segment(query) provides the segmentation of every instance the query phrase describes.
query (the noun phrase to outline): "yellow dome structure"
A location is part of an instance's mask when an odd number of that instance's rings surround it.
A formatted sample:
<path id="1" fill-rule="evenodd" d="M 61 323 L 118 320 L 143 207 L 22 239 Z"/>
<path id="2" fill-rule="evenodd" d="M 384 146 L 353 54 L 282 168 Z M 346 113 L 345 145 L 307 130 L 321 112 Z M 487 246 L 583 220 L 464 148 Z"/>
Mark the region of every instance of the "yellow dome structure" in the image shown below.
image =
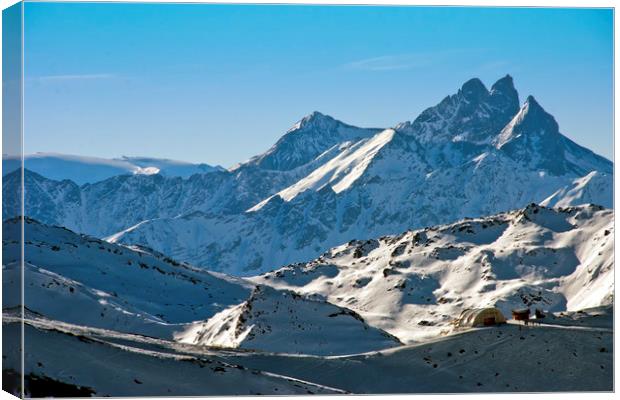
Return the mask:
<path id="1" fill-rule="evenodd" d="M 467 309 L 462 312 L 456 322 L 457 327 L 466 327 L 489 326 L 506 323 L 506 319 L 499 309 L 492 307 L 485 308 Z"/>

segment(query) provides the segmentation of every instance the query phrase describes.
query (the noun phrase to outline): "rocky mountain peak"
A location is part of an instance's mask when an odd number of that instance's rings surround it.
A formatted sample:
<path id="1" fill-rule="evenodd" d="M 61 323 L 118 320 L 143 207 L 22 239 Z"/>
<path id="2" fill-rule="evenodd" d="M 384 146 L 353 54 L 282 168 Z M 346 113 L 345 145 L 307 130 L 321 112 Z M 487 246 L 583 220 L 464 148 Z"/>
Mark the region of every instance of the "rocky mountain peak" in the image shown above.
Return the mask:
<path id="1" fill-rule="evenodd" d="M 489 93 L 486 87 L 479 78 L 472 78 L 463 84 L 459 92 L 465 99 L 470 100 L 481 100 L 487 97 Z"/>
<path id="2" fill-rule="evenodd" d="M 490 102 L 497 108 L 503 110 L 506 115 L 513 115 L 518 112 L 520 104 L 518 93 L 514 86 L 513 78 L 508 74 L 500 79 L 492 85 L 490 93 Z"/>
<path id="3" fill-rule="evenodd" d="M 300 120 L 292 127 L 266 152 L 253 158 L 235 169 L 239 169 L 245 166 L 257 166 L 263 169 L 283 171 L 297 168 L 310 162 L 333 146 L 343 142 L 371 137 L 382 129 L 370 128 L 360 128 L 346 124 L 320 112 L 315 111 Z"/>
<path id="4" fill-rule="evenodd" d="M 286 133 L 292 133 L 292 132 L 313 130 L 316 131 L 328 130 L 333 129 L 340 125 L 345 125 L 339 121 L 328 115 L 322 113 L 318 111 L 314 111 L 307 115 L 300 120 L 289 129 Z"/>
<path id="5" fill-rule="evenodd" d="M 510 74 L 506 74 L 505 76 L 499 79 L 492 85 L 491 89 L 491 93 L 496 92 L 508 93 L 509 92 L 516 91 L 513 78 Z"/>
<path id="6" fill-rule="evenodd" d="M 558 125 L 553 116 L 546 112 L 530 94 L 516 115 L 495 139 L 495 146 L 518 162 L 527 164 L 532 168 L 547 171 L 555 175 L 560 175 L 566 173 L 571 164 L 565 157 L 566 144 L 567 140 L 560 134 Z"/>
<path id="7" fill-rule="evenodd" d="M 514 132 L 515 128 L 520 133 L 525 133 L 527 132 L 541 134 L 559 134 L 559 127 L 554 117 L 543 109 L 543 108 L 532 95 L 529 95 L 516 116 L 509 126 Z"/>
<path id="8" fill-rule="evenodd" d="M 463 96 L 467 99 L 481 99 L 488 96 L 489 92 L 480 79 L 476 78 L 472 78 L 463 84 L 460 91 Z"/>
<path id="9" fill-rule="evenodd" d="M 513 117 L 519 111 L 519 99 L 511 75 L 506 75 L 495 83 L 489 91 L 480 79 L 474 78 L 465 82 L 456 94 L 447 97 L 438 104 L 425 110 L 410 124 L 400 124 L 398 128 L 416 136 L 423 142 L 447 142 L 451 141 L 470 142 L 477 144 L 489 143 Z"/>

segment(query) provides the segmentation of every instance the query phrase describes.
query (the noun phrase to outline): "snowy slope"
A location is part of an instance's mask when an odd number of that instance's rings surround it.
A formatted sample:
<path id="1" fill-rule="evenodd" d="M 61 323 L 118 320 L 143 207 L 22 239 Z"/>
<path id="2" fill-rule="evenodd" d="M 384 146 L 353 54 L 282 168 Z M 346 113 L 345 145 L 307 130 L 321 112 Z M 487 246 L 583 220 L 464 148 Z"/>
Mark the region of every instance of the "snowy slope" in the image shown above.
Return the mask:
<path id="1" fill-rule="evenodd" d="M 364 354 L 333 357 L 302 356 L 270 353 L 209 349 L 151 338 L 65 324 L 36 317 L 27 318 L 25 327 L 27 352 L 27 383 L 42 396 L 58 394 L 58 386 L 31 383 L 49 383 L 51 379 L 71 385 L 62 387 L 63 392 L 76 396 L 76 387 L 84 397 L 90 394 L 126 396 L 162 395 L 291 394 L 326 393 L 343 391 L 361 394 L 406 393 L 594 391 L 611 391 L 613 387 L 613 308 L 607 307 L 582 312 L 551 316 L 545 324 L 524 329 L 512 324 L 490 328 L 475 329 L 420 344 Z M 5 349 L 10 349 L 4 363 L 5 374 L 18 365 L 16 349 L 19 325 L 5 313 L 3 343 Z M 57 392 L 48 392 L 53 387 Z"/>
<path id="2" fill-rule="evenodd" d="M 28 218 L 25 224 L 25 277 L 24 290 L 25 306 L 31 310 L 51 318 L 84 325 L 161 337 L 172 338 L 173 332 L 183 329 L 184 324 L 207 318 L 224 309 L 245 299 L 253 286 L 242 280 L 199 270 L 147 249 L 115 245 L 91 237 L 78 235 L 64 228 L 46 226 Z M 6 284 L 3 296 L 3 308 L 15 307 L 20 296 L 13 292 L 20 275 L 19 267 L 20 249 L 19 242 L 13 239 L 19 236 L 19 223 L 17 219 L 5 221 L 3 225 L 3 279 Z"/>
<path id="3" fill-rule="evenodd" d="M 28 218 L 25 224 L 25 305 L 33 313 L 57 320 L 87 326 L 181 341 L 206 346 L 253 348 L 265 350 L 311 354 L 342 354 L 387 348 L 400 344 L 398 340 L 378 329 L 369 326 L 354 312 L 328 303 L 321 299 L 301 297 L 288 291 L 277 291 L 268 287 L 257 288 L 249 281 L 209 272 L 179 263 L 163 255 L 144 248 L 119 246 L 86 236 L 81 236 L 63 228 L 46 226 Z M 18 235 L 19 221 L 15 219 L 4 222 L 3 278 L 5 283 L 3 306 L 7 310 L 19 306 L 18 282 L 20 277 L 18 240 L 12 240 Z"/>
<path id="4" fill-rule="evenodd" d="M 413 123 L 406 123 L 353 143 L 294 183 L 248 208 L 247 212 L 223 216 L 210 213 L 186 213 L 178 216 L 154 218 L 123 230 L 110 237 L 120 243 L 142 243 L 178 258 L 212 269 L 238 274 L 267 271 L 292 262 L 299 262 L 319 256 L 324 249 L 355 238 L 364 239 L 402 232 L 409 229 L 446 223 L 466 217 L 479 217 L 542 202 L 554 195 L 554 204 L 574 204 L 575 195 L 563 189 L 582 179 L 581 193 L 593 193 L 584 200 L 608 206 L 612 203 L 611 191 L 598 189 L 612 186 L 613 174 L 611 162 L 577 145 L 562 135 L 555 120 L 530 96 L 520 108 L 511 78 L 507 77 L 497 82 L 489 92 L 480 81 L 467 82 L 458 93 L 425 111 Z M 586 178 L 594 172 L 598 179 Z"/>
<path id="5" fill-rule="evenodd" d="M 341 393 L 341 391 L 279 375 L 263 372 L 224 362 L 213 356 L 177 354 L 169 351 L 157 351 L 156 342 L 129 335 L 121 336 L 122 341 L 109 339 L 120 336 L 112 332 L 99 332 L 46 320 L 34 319 L 25 323 L 26 361 L 25 376 L 27 389 L 33 397 L 59 396 L 64 392 L 66 396 L 76 397 L 139 396 L 174 396 L 312 394 Z M 7 359 L 3 361 L 3 370 L 19 370 L 19 344 L 16 340 L 20 323 L 5 317 L 3 321 L 3 344 L 7 352 Z M 138 344 L 148 344 L 151 348 L 139 348 Z"/>
<path id="6" fill-rule="evenodd" d="M 456 223 L 407 232 L 403 234 L 362 241 L 353 241 L 332 249 L 313 261 L 290 265 L 251 279 L 257 283 L 310 295 L 321 295 L 329 302 L 356 311 L 371 325 L 382 329 L 407 342 L 423 340 L 452 331 L 451 322 L 463 309 L 496 306 L 509 317 L 511 309 L 526 306 L 553 311 L 575 310 L 612 303 L 614 286 L 613 267 L 613 211 L 594 206 L 554 209 L 531 205 L 523 209 L 488 217 L 460 221 Z"/>
<path id="7" fill-rule="evenodd" d="M 53 153 L 37 153 L 24 156 L 24 164 L 25 168 L 53 180 L 61 180 L 68 179 L 78 184 L 93 183 L 118 175 L 127 174 L 159 174 L 176 177 L 188 177 L 197 173 L 206 173 L 223 169 L 219 167 L 213 167 L 206 164 L 195 164 L 181 161 L 142 157 L 125 157 L 110 159 Z M 3 160 L 3 176 L 8 174 L 19 168 L 22 161 L 18 158 L 4 155 Z"/>
<path id="8" fill-rule="evenodd" d="M 337 355 L 358 353 L 389 348 L 402 344 L 398 339 L 378 329 L 368 326 L 360 316 L 351 310 L 333 305 L 321 299 L 303 296 L 287 291 L 277 291 L 269 287 L 257 286 L 248 300 L 241 304 L 222 311 L 204 323 L 198 323 L 181 333 L 175 336 L 175 340 L 187 343 L 221 347 L 255 349 L 272 352 L 312 354 L 317 355 Z"/>
<path id="9" fill-rule="evenodd" d="M 576 179 L 569 185 L 560 189 L 544 200 L 540 204 L 544 206 L 555 207 L 564 207 L 590 203 L 594 204 L 598 204 L 608 208 L 613 208 L 613 180 L 611 176 L 597 171 L 594 171 L 581 178 Z"/>
<path id="10" fill-rule="evenodd" d="M 578 314 L 567 326 L 557 324 L 558 320 L 554 319 L 546 325 L 524 328 L 511 324 L 498 327 L 475 329 L 425 343 L 355 356 L 322 358 L 264 354 L 227 354 L 224 359 L 245 366 L 288 375 L 326 385 L 334 386 L 357 394 L 375 394 L 519 392 L 613 391 L 614 350 L 612 326 L 613 308 L 607 307 Z M 607 327 L 599 327 L 602 321 Z"/>
<path id="11" fill-rule="evenodd" d="M 307 190 L 312 190 L 317 191 L 323 188 L 330 187 L 337 193 L 347 189 L 362 175 L 369 164 L 380 149 L 391 140 L 395 132 L 391 129 L 388 129 L 370 138 L 361 140 L 357 142 L 353 145 L 345 149 L 336 156 L 293 185 L 277 193 L 276 196 L 288 201 Z M 268 203 L 273 196 L 252 207 L 248 211 L 256 211 Z"/>

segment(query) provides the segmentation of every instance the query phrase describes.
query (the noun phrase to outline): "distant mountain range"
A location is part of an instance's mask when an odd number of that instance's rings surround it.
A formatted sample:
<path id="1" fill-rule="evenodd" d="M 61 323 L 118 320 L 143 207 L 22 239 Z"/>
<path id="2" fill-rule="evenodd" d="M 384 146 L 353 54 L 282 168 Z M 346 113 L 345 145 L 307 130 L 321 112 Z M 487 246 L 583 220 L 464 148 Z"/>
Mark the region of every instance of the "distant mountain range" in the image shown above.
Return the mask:
<path id="1" fill-rule="evenodd" d="M 130 157 L 124 156 L 117 159 L 110 159 L 53 153 L 37 153 L 24 156 L 24 164 L 28 170 L 35 172 L 54 180 L 62 180 L 67 179 L 79 184 L 94 183 L 117 175 L 128 174 L 145 175 L 160 174 L 165 176 L 186 178 L 196 173 L 206 173 L 224 169 L 218 166 L 214 167 L 206 164 L 195 164 L 181 161 L 143 157 Z M 21 162 L 20 157 L 4 155 L 3 160 L 3 175 L 6 175 L 20 168 Z"/>
<path id="2" fill-rule="evenodd" d="M 131 165 L 115 175 L 96 182 L 83 177 L 74 182 L 69 175 L 53 176 L 32 159 L 25 160 L 26 214 L 42 222 L 105 238 L 112 242 L 145 245 L 170 256 L 209 269 L 248 276 L 317 257 L 326 249 L 354 239 L 369 239 L 406 230 L 452 222 L 465 217 L 480 217 L 523 207 L 530 203 L 564 206 L 591 203 L 613 208 L 613 163 L 561 135 L 557 122 L 531 95 L 521 104 L 511 76 L 505 76 L 487 89 L 479 79 L 469 80 L 454 94 L 422 112 L 415 120 L 386 129 L 355 128 L 315 111 L 294 125 L 270 150 L 226 171 L 220 168 L 188 166 L 183 173 L 175 172 L 170 163 L 124 160 Z M 5 175 L 3 217 L 19 215 L 19 201 L 14 190 L 19 173 Z M 80 174 L 88 176 L 89 168 L 99 169 L 101 164 L 84 163 Z M 143 173 L 145 168 L 159 168 L 159 173 Z"/>

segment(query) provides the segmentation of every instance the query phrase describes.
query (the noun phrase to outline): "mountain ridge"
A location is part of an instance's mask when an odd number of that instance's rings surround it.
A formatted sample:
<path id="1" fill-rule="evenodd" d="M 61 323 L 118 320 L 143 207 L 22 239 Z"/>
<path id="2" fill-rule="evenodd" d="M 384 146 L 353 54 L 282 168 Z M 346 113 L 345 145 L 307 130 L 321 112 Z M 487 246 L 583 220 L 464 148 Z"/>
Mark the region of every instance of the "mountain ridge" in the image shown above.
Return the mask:
<path id="1" fill-rule="evenodd" d="M 554 204 L 575 205 L 582 200 L 613 208 L 611 192 L 588 190 L 589 185 L 612 186 L 613 164 L 562 135 L 555 120 L 530 95 L 521 106 L 512 76 L 506 75 L 494 83 L 489 91 L 479 79 L 469 80 L 454 94 L 422 112 L 416 119 L 385 130 L 356 128 L 317 112 L 300 120 L 268 151 L 231 170 L 195 175 L 187 179 L 150 175 L 114 177 L 105 181 L 79 187 L 68 182 L 55 182 L 27 172 L 26 213 L 45 222 L 68 226 L 72 229 L 123 243 L 142 244 L 194 264 L 221 271 L 248 274 L 315 257 L 321 250 L 357 237 L 370 238 L 418 227 L 442 224 L 468 216 L 477 217 L 517 208 L 533 202 L 540 203 L 552 196 Z M 14 215 L 20 211 L 11 202 L 2 210 L 5 216 Z M 581 179 L 578 194 L 569 188 Z M 9 198 L 11 185 L 5 185 L 2 192 Z M 595 170 L 597 179 L 584 179 Z"/>

